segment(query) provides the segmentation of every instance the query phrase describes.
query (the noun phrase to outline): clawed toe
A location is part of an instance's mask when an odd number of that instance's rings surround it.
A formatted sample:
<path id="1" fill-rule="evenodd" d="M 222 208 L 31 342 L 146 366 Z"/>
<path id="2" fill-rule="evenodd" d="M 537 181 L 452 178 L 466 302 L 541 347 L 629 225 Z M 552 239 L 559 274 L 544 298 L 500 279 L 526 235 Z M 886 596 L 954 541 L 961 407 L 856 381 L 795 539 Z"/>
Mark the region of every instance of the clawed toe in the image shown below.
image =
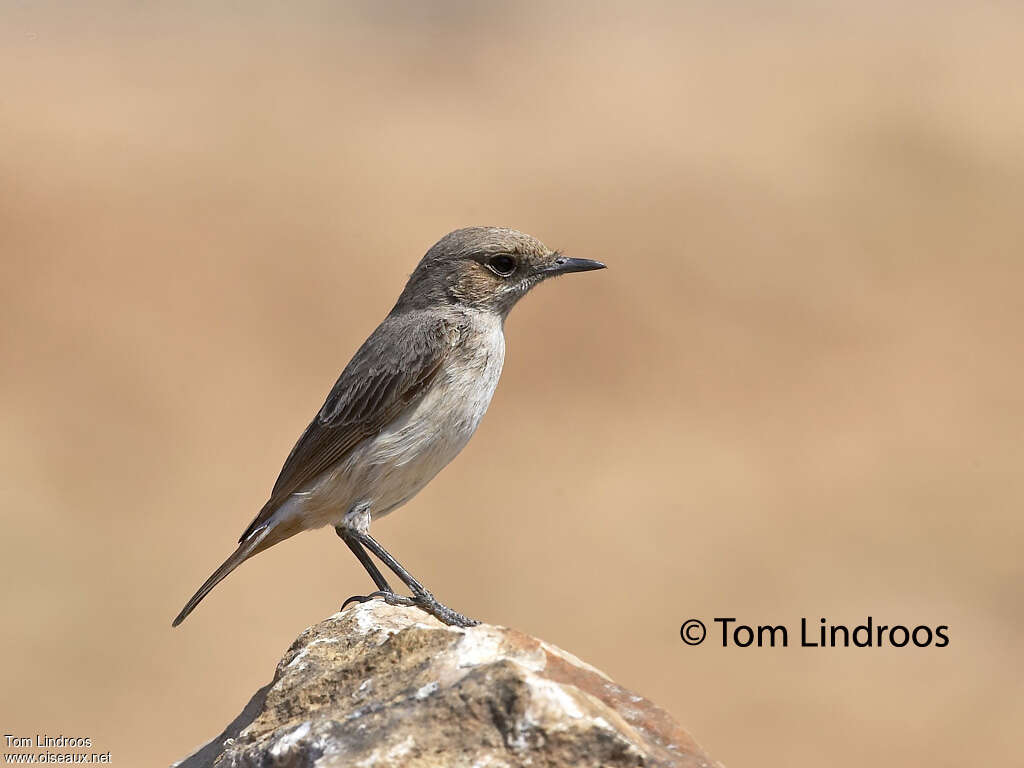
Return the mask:
<path id="1" fill-rule="evenodd" d="M 455 611 L 442 604 L 428 592 L 411 597 L 400 595 L 389 591 L 379 590 L 366 595 L 354 595 L 345 600 L 340 610 L 344 610 L 349 604 L 354 602 L 363 603 L 379 597 L 389 605 L 417 607 L 433 616 L 445 624 L 464 628 L 478 625 L 480 622 Z"/>
<path id="2" fill-rule="evenodd" d="M 342 604 L 339 611 L 343 611 L 348 605 L 354 602 L 362 603 L 371 600 L 373 596 L 371 595 L 353 595 L 346 599 Z"/>
<path id="3" fill-rule="evenodd" d="M 365 595 L 354 595 L 345 600 L 340 610 L 344 610 L 349 604 L 354 602 L 363 603 L 378 597 L 390 605 L 413 606 L 419 604 L 415 599 L 397 594 L 393 592 L 379 590 Z"/>
<path id="4" fill-rule="evenodd" d="M 443 605 L 367 532 L 356 528 L 338 527 L 336 532 L 348 545 L 372 578 L 379 591 L 367 595 L 349 598 L 344 605 L 354 601 L 364 602 L 375 597 L 380 597 L 389 605 L 416 606 L 449 626 L 472 627 L 481 623 Z M 395 594 L 366 551 L 367 550 L 381 560 L 413 593 L 412 598 Z"/>
<path id="5" fill-rule="evenodd" d="M 415 604 L 423 610 L 447 625 L 465 628 L 478 625 L 480 622 L 455 611 L 442 604 L 429 592 L 425 592 L 416 596 Z"/>
<path id="6" fill-rule="evenodd" d="M 467 628 L 479 625 L 481 622 L 440 605 L 441 611 L 437 611 L 426 608 L 425 609 L 445 624 L 462 628 Z"/>
<path id="7" fill-rule="evenodd" d="M 409 597 L 392 592 L 379 591 L 372 594 L 375 596 L 380 596 L 388 605 L 407 606 L 415 606 L 417 603 L 414 598 Z"/>

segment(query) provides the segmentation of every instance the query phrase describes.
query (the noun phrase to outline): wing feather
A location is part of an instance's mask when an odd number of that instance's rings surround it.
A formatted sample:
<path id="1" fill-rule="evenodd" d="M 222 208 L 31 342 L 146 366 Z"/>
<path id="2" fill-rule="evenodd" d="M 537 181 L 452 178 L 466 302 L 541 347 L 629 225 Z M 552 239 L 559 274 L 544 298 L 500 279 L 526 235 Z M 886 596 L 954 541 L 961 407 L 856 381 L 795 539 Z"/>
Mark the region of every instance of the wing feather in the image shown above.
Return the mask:
<path id="1" fill-rule="evenodd" d="M 440 318 L 425 319 L 421 312 L 388 317 L 366 341 L 340 375 L 319 412 L 293 447 L 274 486 L 269 500 L 239 539 L 243 541 L 266 522 L 287 498 L 344 459 L 361 441 L 378 433 L 403 412 L 407 406 L 419 397 L 436 376 L 456 336 L 457 326 L 452 320 Z"/>

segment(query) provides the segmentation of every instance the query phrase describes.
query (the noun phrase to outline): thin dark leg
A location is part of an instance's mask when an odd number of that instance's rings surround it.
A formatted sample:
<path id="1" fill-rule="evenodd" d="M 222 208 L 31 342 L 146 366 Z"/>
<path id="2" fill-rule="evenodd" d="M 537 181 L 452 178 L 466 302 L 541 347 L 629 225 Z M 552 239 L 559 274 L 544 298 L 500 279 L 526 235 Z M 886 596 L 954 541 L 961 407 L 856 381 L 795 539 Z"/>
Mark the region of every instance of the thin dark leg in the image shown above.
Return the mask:
<path id="1" fill-rule="evenodd" d="M 402 580 L 413 593 L 414 597 L 411 602 L 425 610 L 447 624 L 463 627 L 474 626 L 480 622 L 463 615 L 443 605 L 381 545 L 368 533 L 355 531 L 345 532 L 368 549 Z M 387 595 L 383 595 L 385 601 L 395 604 L 408 604 L 409 599 L 396 596 L 396 600 L 390 599 Z"/>
<path id="2" fill-rule="evenodd" d="M 358 541 L 374 554 L 408 586 L 414 595 L 429 594 L 429 591 L 398 562 L 383 546 L 367 533 L 357 533 Z"/>
<path id="3" fill-rule="evenodd" d="M 341 527 L 336 527 L 336 533 L 348 546 L 355 555 L 366 570 L 377 587 L 379 591 L 393 593 L 393 590 L 376 565 L 365 551 L 360 543 L 345 529 Z"/>

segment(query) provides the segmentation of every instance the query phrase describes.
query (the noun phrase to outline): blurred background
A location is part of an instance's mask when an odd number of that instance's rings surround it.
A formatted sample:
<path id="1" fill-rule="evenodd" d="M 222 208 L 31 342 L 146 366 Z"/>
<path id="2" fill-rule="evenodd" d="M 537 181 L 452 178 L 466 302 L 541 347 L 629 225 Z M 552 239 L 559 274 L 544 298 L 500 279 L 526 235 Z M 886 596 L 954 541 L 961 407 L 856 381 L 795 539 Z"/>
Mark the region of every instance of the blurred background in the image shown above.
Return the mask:
<path id="1" fill-rule="evenodd" d="M 1024 329 L 1024 89 L 1023 6 L 1008 2 L 871 3 L 796 1 L 781 3 L 484 4 L 457 2 L 179 4 L 10 2 L 2 7 L 0 127 L 0 435 L 2 542 L 0 725 L 5 733 L 86 735 L 119 766 L 166 765 L 218 733 L 266 680 L 293 637 L 372 584 L 329 529 L 297 537 L 245 564 L 176 631 L 168 624 L 264 502 L 285 456 L 356 347 L 386 314 L 420 255 L 446 231 L 473 223 L 514 226 L 573 256 L 603 259 L 611 269 L 543 285 L 510 315 L 505 372 L 488 416 L 464 453 L 411 503 L 374 527 L 379 538 L 446 603 L 487 621 L 513 626 L 566 648 L 667 709 L 726 766 L 1011 763 L 1024 714 L 1022 560 Z M 864 622 L 950 625 L 948 649 L 746 649 L 682 645 L 682 620 L 732 615 L 747 623 Z"/>

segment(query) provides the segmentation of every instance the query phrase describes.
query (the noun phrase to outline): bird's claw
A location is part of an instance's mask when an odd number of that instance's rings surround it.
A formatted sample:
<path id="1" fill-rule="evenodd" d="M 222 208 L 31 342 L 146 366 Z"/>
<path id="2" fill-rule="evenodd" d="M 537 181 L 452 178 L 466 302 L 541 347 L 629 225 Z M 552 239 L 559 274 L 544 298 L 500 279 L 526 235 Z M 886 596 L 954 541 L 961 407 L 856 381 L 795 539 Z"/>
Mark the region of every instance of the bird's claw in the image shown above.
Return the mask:
<path id="1" fill-rule="evenodd" d="M 354 602 L 363 603 L 379 597 L 389 604 L 410 606 L 416 604 L 412 598 L 402 596 L 395 593 L 383 590 L 379 590 L 365 595 L 354 595 L 346 599 L 339 610 L 344 610 L 349 604 Z"/>
<path id="2" fill-rule="evenodd" d="M 480 622 L 457 612 L 440 603 L 430 592 L 424 592 L 411 597 L 397 594 L 393 592 L 379 590 L 366 595 L 354 595 L 345 600 L 340 610 L 344 610 L 350 603 L 356 602 L 363 603 L 378 597 L 390 605 L 418 607 L 436 618 L 446 625 L 465 628 L 478 625 Z"/>
<path id="3" fill-rule="evenodd" d="M 354 602 L 362 603 L 371 600 L 373 596 L 367 595 L 353 595 L 346 599 L 342 604 L 339 611 L 343 611 L 348 605 Z"/>
<path id="4" fill-rule="evenodd" d="M 464 628 L 480 625 L 479 621 L 466 616 L 440 603 L 430 592 L 425 591 L 416 595 L 413 599 L 416 606 L 429 613 L 446 625 Z"/>

